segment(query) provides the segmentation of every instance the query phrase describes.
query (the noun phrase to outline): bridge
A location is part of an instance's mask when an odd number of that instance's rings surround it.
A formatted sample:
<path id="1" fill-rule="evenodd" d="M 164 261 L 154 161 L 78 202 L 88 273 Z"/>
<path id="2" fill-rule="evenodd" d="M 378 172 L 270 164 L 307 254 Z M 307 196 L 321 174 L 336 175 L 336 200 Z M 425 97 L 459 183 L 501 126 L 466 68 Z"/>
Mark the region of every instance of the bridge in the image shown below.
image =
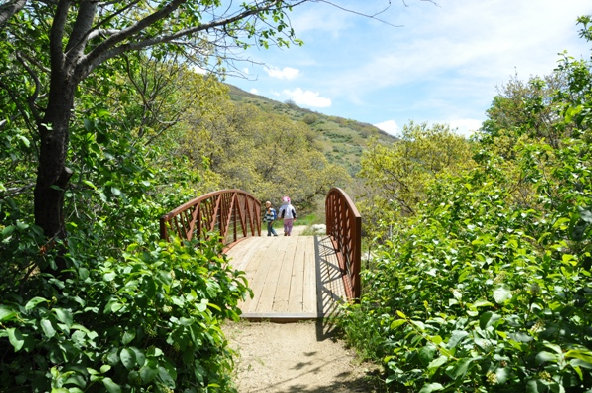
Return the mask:
<path id="1" fill-rule="evenodd" d="M 224 190 L 202 195 L 178 207 L 160 218 L 161 238 L 168 239 L 173 234 L 188 240 L 196 238 L 205 239 L 213 234 L 219 235 L 231 265 L 238 270 L 244 271 L 254 296 L 238 304 L 242 311 L 241 317 L 250 320 L 269 320 L 279 322 L 290 322 L 308 319 L 322 319 L 334 313 L 338 304 L 343 301 L 355 301 L 360 295 L 361 235 L 361 217 L 351 198 L 339 188 L 332 188 L 325 197 L 325 217 L 326 233 L 322 235 L 277 237 L 261 236 L 262 206 L 260 201 L 252 195 L 240 190 Z"/>

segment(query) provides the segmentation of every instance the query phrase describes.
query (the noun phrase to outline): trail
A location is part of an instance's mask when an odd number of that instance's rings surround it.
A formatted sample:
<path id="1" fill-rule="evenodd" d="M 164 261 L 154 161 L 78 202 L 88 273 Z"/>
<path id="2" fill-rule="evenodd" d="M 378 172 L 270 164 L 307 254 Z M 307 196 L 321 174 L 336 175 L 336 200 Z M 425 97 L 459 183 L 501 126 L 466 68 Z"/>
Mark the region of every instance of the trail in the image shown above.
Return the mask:
<path id="1" fill-rule="evenodd" d="M 360 363 L 356 358 L 352 350 L 346 348 L 342 342 L 334 338 L 332 333 L 325 333 L 328 327 L 313 321 L 283 324 L 241 321 L 236 323 L 227 323 L 224 328 L 226 335 L 230 342 L 230 347 L 237 351 L 235 380 L 237 384 L 239 393 L 278 392 L 338 393 L 361 392 L 380 392 L 372 384 L 377 380 L 370 375 L 376 375 L 376 366 Z"/>
<path id="2" fill-rule="evenodd" d="M 375 387 L 379 371 L 376 365 L 360 362 L 352 349 L 348 349 L 343 342 L 336 338 L 334 326 L 325 321 L 308 321 L 280 324 L 268 322 L 227 322 L 224 326 L 224 331 L 232 349 L 236 351 L 234 378 L 240 393 L 284 393 L 288 392 L 321 393 L 382 392 Z M 294 226 L 292 236 L 298 236 L 305 230 L 305 226 Z"/>

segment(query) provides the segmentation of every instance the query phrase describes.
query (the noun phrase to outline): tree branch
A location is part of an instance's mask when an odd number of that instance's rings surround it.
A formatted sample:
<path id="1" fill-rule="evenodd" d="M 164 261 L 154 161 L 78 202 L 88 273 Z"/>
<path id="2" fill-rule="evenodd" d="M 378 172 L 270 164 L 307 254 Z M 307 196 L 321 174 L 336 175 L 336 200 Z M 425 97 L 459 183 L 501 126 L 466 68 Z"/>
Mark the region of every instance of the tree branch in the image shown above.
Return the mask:
<path id="1" fill-rule="evenodd" d="M 94 0 L 83 0 L 80 5 L 79 11 L 71 34 L 70 35 L 66 49 L 66 57 L 73 60 L 83 53 L 87 41 L 91 31 L 92 31 L 92 26 L 97 10 L 97 2 Z"/>
<path id="2" fill-rule="evenodd" d="M 0 6 L 0 26 L 7 22 L 10 18 L 21 10 L 26 4 L 28 0 L 11 0 L 6 3 L 1 5 Z"/>
<path id="3" fill-rule="evenodd" d="M 68 14 L 71 4 L 71 0 L 60 0 L 57 6 L 56 12 L 50 33 L 50 47 L 51 69 L 55 71 L 56 70 L 62 71 L 64 62 L 63 49 L 62 43 Z"/>
<path id="4" fill-rule="evenodd" d="M 127 51 L 133 51 L 143 49 L 160 44 L 173 42 L 180 39 L 202 31 L 212 30 L 220 27 L 225 26 L 265 11 L 268 11 L 275 7 L 280 9 L 289 7 L 283 6 L 281 2 L 273 1 L 267 1 L 265 5 L 258 5 L 254 8 L 246 9 L 230 17 L 215 20 L 186 29 L 173 34 L 165 34 L 160 36 L 142 39 L 120 45 L 116 45 L 127 39 L 131 38 L 136 34 L 157 21 L 164 19 L 183 4 L 187 0 L 175 0 L 165 7 L 149 15 L 134 25 L 130 27 L 112 35 L 100 44 L 94 49 L 81 61 L 80 66 L 82 72 L 88 73 L 105 61 L 118 56 Z M 309 0 L 301 0 L 289 6 L 291 7 L 304 3 Z"/>

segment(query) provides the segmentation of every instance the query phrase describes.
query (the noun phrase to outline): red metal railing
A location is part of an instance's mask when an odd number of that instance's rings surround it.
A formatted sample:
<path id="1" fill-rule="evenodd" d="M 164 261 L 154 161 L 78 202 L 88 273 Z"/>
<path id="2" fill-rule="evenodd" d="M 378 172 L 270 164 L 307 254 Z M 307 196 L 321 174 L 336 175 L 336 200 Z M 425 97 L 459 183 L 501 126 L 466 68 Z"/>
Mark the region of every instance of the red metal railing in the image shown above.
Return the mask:
<path id="1" fill-rule="evenodd" d="M 338 188 L 333 188 L 328 193 L 325 200 L 326 230 L 331 239 L 333 246 L 337 253 L 340 268 L 344 282 L 347 297 L 350 299 L 359 299 L 361 292 L 360 274 L 361 262 L 361 216 L 353 202 L 348 195 Z"/>
<path id="2" fill-rule="evenodd" d="M 215 232 L 220 234 L 224 245 L 228 245 L 248 236 L 261 236 L 261 202 L 253 196 L 240 190 L 224 190 L 206 194 L 187 202 L 161 217 L 160 222 L 160 230 L 161 238 L 168 240 L 170 232 L 190 241 L 192 238 L 205 239 L 210 232 Z"/>

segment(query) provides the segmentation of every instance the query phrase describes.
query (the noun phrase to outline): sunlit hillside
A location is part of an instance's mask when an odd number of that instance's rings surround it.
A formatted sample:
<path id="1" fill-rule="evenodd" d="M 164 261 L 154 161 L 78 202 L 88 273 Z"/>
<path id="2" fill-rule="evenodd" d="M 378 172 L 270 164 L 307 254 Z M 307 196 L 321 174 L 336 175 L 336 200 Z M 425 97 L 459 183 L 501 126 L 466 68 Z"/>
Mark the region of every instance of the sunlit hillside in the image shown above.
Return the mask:
<path id="1" fill-rule="evenodd" d="M 255 95 L 229 85 L 231 98 L 235 101 L 253 104 L 267 111 L 288 115 L 292 119 L 305 122 L 312 129 L 318 133 L 318 141 L 322 150 L 329 161 L 344 167 L 353 175 L 359 170 L 359 162 L 362 150 L 366 147 L 371 137 L 375 137 L 381 142 L 389 144 L 393 142 L 396 138 L 389 134 L 370 124 L 340 117 L 327 115 L 302 108 L 292 102 L 282 102 Z"/>

